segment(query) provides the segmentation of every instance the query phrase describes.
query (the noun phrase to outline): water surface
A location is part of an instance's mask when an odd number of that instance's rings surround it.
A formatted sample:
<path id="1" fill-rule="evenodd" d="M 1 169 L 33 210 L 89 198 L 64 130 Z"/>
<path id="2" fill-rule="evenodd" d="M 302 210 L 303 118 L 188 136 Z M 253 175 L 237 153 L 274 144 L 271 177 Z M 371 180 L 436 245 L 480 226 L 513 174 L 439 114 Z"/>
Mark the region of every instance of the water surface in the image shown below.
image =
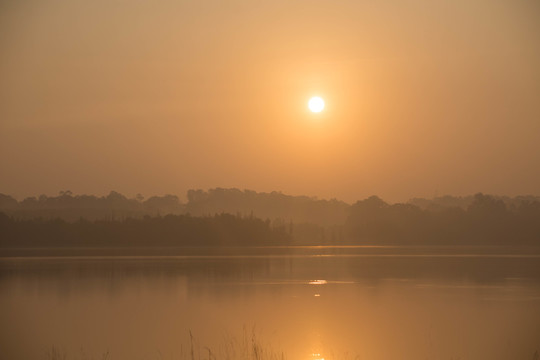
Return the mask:
<path id="1" fill-rule="evenodd" d="M 285 358 L 302 360 L 325 359 L 471 359 L 480 360 L 517 359 L 532 360 L 536 350 L 540 350 L 540 257 L 537 249 L 472 248 L 302 247 L 293 249 L 251 250 L 241 252 L 234 248 L 207 255 L 191 252 L 169 256 L 104 256 L 6 257 L 0 260 L 0 351 L 5 359 L 45 359 L 50 346 L 55 346 L 74 359 L 100 359 L 103 352 L 110 351 L 109 359 L 179 359 L 187 356 L 190 330 L 203 360 L 208 358 L 206 346 L 218 356 L 225 342 L 254 332 L 269 350 L 284 351 Z"/>

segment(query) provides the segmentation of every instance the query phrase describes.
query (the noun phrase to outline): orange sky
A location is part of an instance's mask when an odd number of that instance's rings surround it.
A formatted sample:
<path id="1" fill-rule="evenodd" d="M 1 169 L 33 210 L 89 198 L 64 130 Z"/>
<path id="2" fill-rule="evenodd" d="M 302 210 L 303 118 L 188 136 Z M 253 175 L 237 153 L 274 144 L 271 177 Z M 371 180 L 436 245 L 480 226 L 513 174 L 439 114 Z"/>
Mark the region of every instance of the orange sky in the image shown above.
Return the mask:
<path id="1" fill-rule="evenodd" d="M 0 192 L 19 197 L 55 193 L 68 189 L 76 193 L 104 194 L 114 189 L 127 195 L 182 194 L 190 188 L 232 187 L 339 198 L 350 202 L 376 194 L 389 201 L 404 201 L 412 197 L 482 192 L 496 194 L 540 194 L 540 3 L 535 0 L 452 0 L 348 1 L 312 0 L 188 1 L 176 0 L 27 0 L 0 3 Z M 325 98 L 326 109 L 318 115 L 307 112 L 307 100 L 315 94 Z"/>

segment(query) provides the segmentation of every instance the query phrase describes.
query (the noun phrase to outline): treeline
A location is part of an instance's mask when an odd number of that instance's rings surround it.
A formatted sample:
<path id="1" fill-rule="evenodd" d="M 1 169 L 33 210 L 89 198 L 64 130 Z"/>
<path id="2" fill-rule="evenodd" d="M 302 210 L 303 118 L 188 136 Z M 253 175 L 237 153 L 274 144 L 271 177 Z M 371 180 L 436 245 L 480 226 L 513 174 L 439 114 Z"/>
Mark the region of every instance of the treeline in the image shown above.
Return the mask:
<path id="1" fill-rule="evenodd" d="M 38 197 L 28 197 L 19 202 L 11 196 L 0 193 L 0 211 L 19 219 L 32 219 L 37 218 L 54 219 L 58 218 L 68 221 L 75 221 L 81 218 L 89 220 L 114 220 L 126 218 L 141 218 L 146 215 L 153 216 L 171 214 L 185 214 L 185 204 L 181 203 L 178 197 L 174 195 L 154 196 L 146 199 L 140 194 L 131 199 L 115 191 L 111 191 L 107 196 L 100 197 L 92 195 L 75 195 L 70 191 L 61 191 L 58 196 L 51 196 L 42 195 Z"/>
<path id="2" fill-rule="evenodd" d="M 309 223 L 327 226 L 343 224 L 347 216 L 347 210 L 350 205 L 338 200 L 321 200 L 316 198 L 304 196 L 290 196 L 278 192 L 266 193 L 261 193 L 249 190 L 215 188 L 207 191 L 199 190 L 188 190 L 187 195 L 187 203 L 182 203 L 176 195 L 154 196 L 146 199 L 140 194 L 133 198 L 129 198 L 113 190 L 106 196 L 99 197 L 91 195 L 75 195 L 70 191 L 61 191 L 58 196 L 50 196 L 29 197 L 19 201 L 8 195 L 0 194 L 0 210 L 18 219 L 31 219 L 39 217 L 49 219 L 59 218 L 69 221 L 76 221 L 82 217 L 89 220 L 116 220 L 130 217 L 135 218 L 140 218 L 146 215 L 154 216 L 170 214 L 190 214 L 196 216 L 205 216 L 223 213 L 228 213 L 243 216 L 253 216 L 280 222 Z"/>
<path id="3" fill-rule="evenodd" d="M 502 200 L 488 195 L 476 194 L 469 206 L 465 209 L 457 206 L 447 207 L 436 207 L 424 209 L 412 204 L 388 204 L 376 196 L 355 203 L 351 208 L 345 226 L 348 241 L 355 244 L 418 245 L 527 245 L 540 246 L 540 202 L 527 199 L 516 201 L 509 205 Z"/>
<path id="4" fill-rule="evenodd" d="M 466 211 L 476 199 L 476 195 L 460 196 L 454 196 L 446 195 L 444 196 L 438 196 L 431 199 L 419 198 L 414 198 L 408 201 L 408 203 L 419 207 L 424 210 L 436 211 L 447 208 L 460 208 Z M 514 197 L 502 196 L 490 196 L 494 199 L 502 201 L 509 209 L 515 209 L 523 203 L 540 202 L 540 196 L 530 196 L 518 196 Z"/>
<path id="5" fill-rule="evenodd" d="M 311 223 L 326 226 L 330 226 L 344 223 L 350 204 L 335 199 L 327 200 L 318 199 L 314 197 L 285 195 L 279 192 L 261 193 L 249 190 L 215 188 L 207 191 L 199 190 L 188 190 L 187 195 L 188 200 L 185 210 L 193 215 L 205 215 L 224 212 L 246 215 L 252 214 L 261 218 L 278 219 L 282 221 L 298 223 Z"/>
<path id="6" fill-rule="evenodd" d="M 14 232 L 8 233 L 5 228 L 0 229 L 0 236 L 4 239 L 8 235 L 24 241 L 26 232 L 39 231 L 53 243 L 54 239 L 81 238 L 88 243 L 112 240 L 114 231 L 119 231 L 119 238 L 124 238 L 133 228 L 134 243 L 162 242 L 166 244 L 181 241 L 187 244 L 258 244 L 283 243 L 301 245 L 360 244 L 378 245 L 540 245 L 540 198 L 531 196 L 510 197 L 498 197 L 481 194 L 464 197 L 445 196 L 432 199 L 414 199 L 406 203 L 389 204 L 375 196 L 357 202 L 352 205 L 336 200 L 322 200 L 310 197 L 285 195 L 277 192 L 261 193 L 245 190 L 219 188 L 206 191 L 190 190 L 187 195 L 187 203 L 183 203 L 174 195 L 156 196 L 146 199 L 139 195 L 131 200 L 115 191 L 104 197 L 81 195 L 64 192 L 55 197 L 28 198 L 19 202 L 11 197 L 0 194 L 0 211 L 5 212 L 4 221 Z M 222 234 L 230 235 L 217 237 L 217 223 L 229 218 L 227 226 L 221 224 Z M 261 223 L 260 233 L 253 232 Z"/>
<path id="7" fill-rule="evenodd" d="M 146 198 L 139 193 L 131 199 L 113 190 L 108 195 L 99 197 L 92 195 L 75 195 L 70 191 L 62 191 L 56 196 L 28 197 L 20 201 L 8 195 L 0 194 L 0 211 L 19 219 L 31 219 L 39 217 L 48 219 L 59 218 L 69 221 L 74 221 L 84 218 L 90 220 L 117 220 L 130 217 L 139 218 L 146 216 L 161 216 L 169 214 L 190 214 L 194 216 L 205 216 L 223 213 L 237 214 L 243 216 L 253 216 L 274 221 L 299 224 L 316 224 L 322 226 L 344 225 L 351 210 L 351 205 L 335 199 L 327 200 L 304 196 L 293 196 L 275 192 L 268 193 L 246 190 L 217 188 L 205 191 L 201 190 L 188 190 L 186 203 L 182 202 L 177 195 L 154 196 Z M 476 195 L 459 197 L 447 195 L 430 199 L 414 198 L 405 203 L 430 212 L 436 212 L 458 208 L 465 211 L 475 202 Z M 523 204 L 540 202 L 540 197 L 532 196 L 518 196 L 513 198 L 501 196 L 489 196 L 503 203 L 509 211 L 515 211 Z"/>
<path id="8" fill-rule="evenodd" d="M 41 247 L 126 247 L 139 246 L 143 247 L 162 246 L 252 246 L 285 245 L 290 244 L 291 240 L 288 230 L 284 227 L 271 227 L 270 222 L 251 217 L 240 217 L 228 214 L 221 214 L 208 217 L 194 217 L 187 215 L 146 216 L 140 219 L 130 218 L 122 220 L 100 220 L 90 221 L 82 219 L 71 223 L 61 219 L 47 219 L 18 220 L 0 212 L 0 247 L 8 248 Z"/>

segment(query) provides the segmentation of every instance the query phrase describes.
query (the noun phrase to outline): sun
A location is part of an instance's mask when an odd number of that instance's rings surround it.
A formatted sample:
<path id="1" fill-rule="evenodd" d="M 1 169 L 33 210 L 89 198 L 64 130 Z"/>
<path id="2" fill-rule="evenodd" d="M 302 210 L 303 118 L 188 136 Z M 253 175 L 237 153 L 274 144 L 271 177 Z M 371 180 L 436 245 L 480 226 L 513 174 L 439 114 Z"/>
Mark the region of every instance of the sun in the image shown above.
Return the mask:
<path id="1" fill-rule="evenodd" d="M 309 110 L 314 113 L 318 113 L 322 111 L 323 110 L 325 106 L 325 102 L 324 101 L 321 97 L 316 96 L 309 99 L 308 106 Z"/>

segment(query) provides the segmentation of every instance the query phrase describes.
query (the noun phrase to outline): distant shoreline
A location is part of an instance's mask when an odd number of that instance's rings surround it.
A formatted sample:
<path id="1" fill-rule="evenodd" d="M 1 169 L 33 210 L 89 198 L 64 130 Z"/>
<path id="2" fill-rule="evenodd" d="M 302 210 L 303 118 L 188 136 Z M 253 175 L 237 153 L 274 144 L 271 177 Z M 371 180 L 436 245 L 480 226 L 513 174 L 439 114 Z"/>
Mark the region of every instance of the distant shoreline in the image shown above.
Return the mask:
<path id="1" fill-rule="evenodd" d="M 188 258 L 209 257 L 219 258 L 226 257 L 287 257 L 302 256 L 324 257 L 328 256 L 337 257 L 511 257 L 540 258 L 540 246 L 462 246 L 432 245 L 428 246 L 408 245 L 401 246 L 387 245 L 295 245 L 291 246 L 173 246 L 135 247 L 6 247 L 0 248 L 0 258 L 21 258 L 80 257 L 145 258 L 160 257 L 165 258 L 184 257 Z"/>

